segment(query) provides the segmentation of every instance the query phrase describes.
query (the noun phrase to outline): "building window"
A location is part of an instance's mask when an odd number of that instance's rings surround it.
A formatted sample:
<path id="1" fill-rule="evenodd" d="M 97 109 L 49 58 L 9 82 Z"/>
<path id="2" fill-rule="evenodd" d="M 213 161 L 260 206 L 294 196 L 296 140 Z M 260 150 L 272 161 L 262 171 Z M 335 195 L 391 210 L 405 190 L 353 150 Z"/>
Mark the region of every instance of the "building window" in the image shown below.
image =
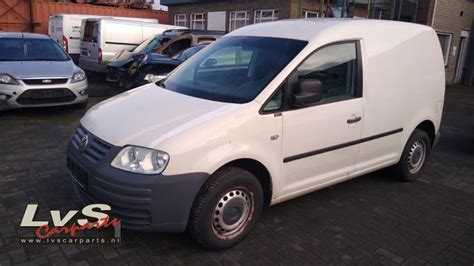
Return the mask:
<path id="1" fill-rule="evenodd" d="M 250 12 L 248 11 L 232 11 L 231 13 L 230 11 L 229 31 L 232 31 L 250 24 Z"/>
<path id="2" fill-rule="evenodd" d="M 191 25 L 190 23 L 191 29 L 204 30 L 206 29 L 206 15 L 203 13 L 195 13 L 191 14 Z"/>
<path id="3" fill-rule="evenodd" d="M 303 10 L 302 13 L 302 17 L 305 18 L 317 18 L 319 17 L 319 13 L 316 11 Z"/>
<path id="4" fill-rule="evenodd" d="M 267 22 L 278 20 L 278 10 L 256 10 L 255 13 L 254 23 L 258 23 Z"/>
<path id="5" fill-rule="evenodd" d="M 437 33 L 441 46 L 443 54 L 445 65 L 446 67 L 448 64 L 448 62 L 450 50 L 452 39 L 452 34 L 446 33 Z"/>
<path id="6" fill-rule="evenodd" d="M 185 14 L 176 14 L 174 17 L 174 25 L 177 26 L 187 27 L 187 15 Z"/>

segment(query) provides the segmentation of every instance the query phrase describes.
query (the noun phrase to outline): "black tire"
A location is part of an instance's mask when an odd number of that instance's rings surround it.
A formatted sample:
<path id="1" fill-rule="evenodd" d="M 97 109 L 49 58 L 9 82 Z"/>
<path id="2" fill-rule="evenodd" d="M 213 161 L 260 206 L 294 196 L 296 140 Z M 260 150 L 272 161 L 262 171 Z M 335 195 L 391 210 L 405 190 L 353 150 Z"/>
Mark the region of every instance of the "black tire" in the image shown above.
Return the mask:
<path id="1" fill-rule="evenodd" d="M 420 177 L 425 167 L 426 163 L 429 158 L 430 153 L 431 149 L 431 143 L 430 139 L 428 135 L 425 131 L 419 129 L 415 129 L 406 144 L 399 162 L 393 169 L 396 176 L 400 178 L 403 181 L 408 182 L 412 182 Z M 422 145 L 424 150 L 416 153 L 424 154 L 418 159 L 422 163 L 416 167 L 411 158 L 415 158 L 420 155 L 415 154 L 415 149 L 418 149 L 418 145 Z"/>
<path id="2" fill-rule="evenodd" d="M 86 101 L 84 102 L 72 105 L 73 108 L 76 109 L 86 109 L 88 104 L 88 101 Z"/>
<path id="3" fill-rule="evenodd" d="M 264 202 L 262 186 L 252 173 L 236 167 L 226 167 L 219 170 L 211 176 L 201 189 L 193 204 L 188 225 L 188 231 L 193 239 L 202 246 L 211 250 L 221 250 L 230 248 L 242 241 L 253 228 L 262 211 Z M 232 226 L 239 224 L 234 233 L 231 231 L 225 231 L 220 225 L 225 223 L 224 214 L 234 211 L 240 213 L 239 208 L 234 206 L 233 203 L 242 201 L 246 203 L 238 206 L 243 208 L 241 216 L 235 214 L 230 216 L 232 219 L 240 217 Z M 221 213 L 222 217 L 220 224 L 219 219 L 214 217 L 219 214 L 219 205 L 225 200 Z M 226 199 L 226 194 L 230 197 Z M 248 197 L 249 201 L 245 201 Z M 244 215 L 248 212 L 248 216 Z"/>

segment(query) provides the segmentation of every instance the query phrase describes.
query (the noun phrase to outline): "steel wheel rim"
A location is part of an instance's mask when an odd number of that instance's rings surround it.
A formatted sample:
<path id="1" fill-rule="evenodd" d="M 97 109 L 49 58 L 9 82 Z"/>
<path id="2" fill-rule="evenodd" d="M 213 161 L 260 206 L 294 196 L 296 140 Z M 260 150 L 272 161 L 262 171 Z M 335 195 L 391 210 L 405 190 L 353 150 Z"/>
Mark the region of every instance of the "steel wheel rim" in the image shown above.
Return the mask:
<path id="1" fill-rule="evenodd" d="M 426 145 L 422 140 L 418 140 L 411 146 L 409 151 L 407 164 L 408 162 L 408 169 L 411 174 L 415 174 L 419 172 L 423 166 L 426 158 Z"/>
<path id="2" fill-rule="evenodd" d="M 246 189 L 242 188 L 236 188 L 224 194 L 219 200 L 214 209 L 211 224 L 214 233 L 218 238 L 225 239 L 231 239 L 239 235 L 245 228 L 248 222 L 252 218 L 254 210 L 254 201 L 253 194 Z"/>

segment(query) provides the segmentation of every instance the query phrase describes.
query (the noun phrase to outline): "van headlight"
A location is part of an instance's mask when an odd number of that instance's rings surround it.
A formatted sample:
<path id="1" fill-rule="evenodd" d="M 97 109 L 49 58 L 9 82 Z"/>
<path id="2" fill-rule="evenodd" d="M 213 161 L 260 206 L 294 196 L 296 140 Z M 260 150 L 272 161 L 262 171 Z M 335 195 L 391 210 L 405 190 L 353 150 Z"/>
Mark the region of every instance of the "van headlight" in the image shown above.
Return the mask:
<path id="1" fill-rule="evenodd" d="M 114 167 L 123 170 L 136 173 L 145 174 L 159 174 L 163 172 L 167 165 L 169 160 L 169 156 L 167 153 L 160 151 L 141 147 L 131 146 L 127 146 L 122 149 L 114 159 L 111 164 Z"/>
<path id="2" fill-rule="evenodd" d="M 75 72 L 74 74 L 71 82 L 73 83 L 82 81 L 86 79 L 86 75 L 84 71 L 80 70 L 82 71 Z"/>
<path id="3" fill-rule="evenodd" d="M 7 74 L 2 73 L 1 75 L 0 73 L 0 84 L 19 85 L 19 83 L 11 76 Z"/>

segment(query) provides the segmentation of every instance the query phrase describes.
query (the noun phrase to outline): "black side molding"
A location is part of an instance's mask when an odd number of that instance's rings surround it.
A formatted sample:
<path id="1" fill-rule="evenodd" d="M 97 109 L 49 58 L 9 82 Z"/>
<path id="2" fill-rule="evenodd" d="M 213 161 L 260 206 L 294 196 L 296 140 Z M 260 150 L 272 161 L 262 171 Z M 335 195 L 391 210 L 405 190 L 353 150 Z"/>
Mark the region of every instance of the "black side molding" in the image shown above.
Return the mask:
<path id="1" fill-rule="evenodd" d="M 361 139 L 352 141 L 345 143 L 332 146 L 321 149 L 308 152 L 296 155 L 291 156 L 284 158 L 283 162 L 285 163 L 313 156 L 332 151 L 339 149 L 345 148 L 350 146 L 359 144 L 388 136 L 399 133 L 403 131 L 403 127 L 398 129 L 379 134 Z"/>

